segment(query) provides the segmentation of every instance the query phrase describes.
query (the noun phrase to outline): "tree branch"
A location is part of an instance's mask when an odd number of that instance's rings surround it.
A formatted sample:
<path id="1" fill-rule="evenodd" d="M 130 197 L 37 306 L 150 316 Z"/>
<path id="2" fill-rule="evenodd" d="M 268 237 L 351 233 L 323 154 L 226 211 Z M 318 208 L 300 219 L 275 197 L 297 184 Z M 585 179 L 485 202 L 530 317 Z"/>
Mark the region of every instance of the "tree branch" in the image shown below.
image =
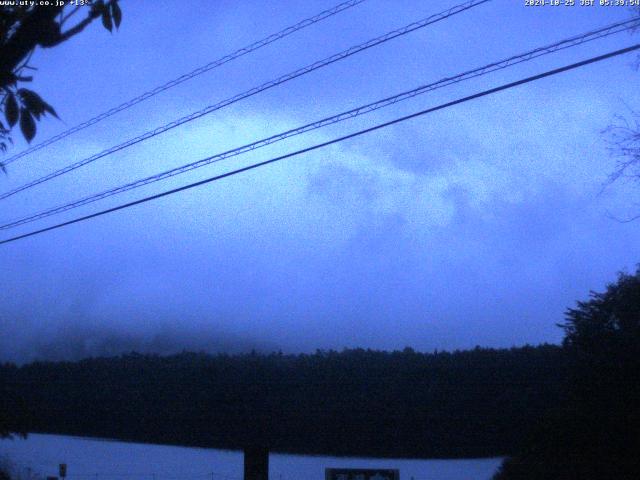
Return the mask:
<path id="1" fill-rule="evenodd" d="M 70 29 L 63 33 L 54 41 L 46 45 L 43 45 L 44 48 L 49 48 L 57 45 L 69 39 L 75 35 L 79 33 L 90 24 L 93 19 L 94 18 L 88 17 Z"/>
<path id="2" fill-rule="evenodd" d="M 62 6 L 36 6 L 24 19 L 13 35 L 8 40 L 0 49 L 0 72 L 13 72 L 24 58 L 38 45 L 48 37 L 54 36 L 60 33 L 55 31 L 58 26 L 55 19 L 62 9 Z M 0 87 L 7 86 L 8 79 L 3 78 Z"/>
<path id="3" fill-rule="evenodd" d="M 60 26 L 62 27 L 66 21 L 76 13 L 83 7 L 79 5 L 66 15 L 61 17 Z"/>

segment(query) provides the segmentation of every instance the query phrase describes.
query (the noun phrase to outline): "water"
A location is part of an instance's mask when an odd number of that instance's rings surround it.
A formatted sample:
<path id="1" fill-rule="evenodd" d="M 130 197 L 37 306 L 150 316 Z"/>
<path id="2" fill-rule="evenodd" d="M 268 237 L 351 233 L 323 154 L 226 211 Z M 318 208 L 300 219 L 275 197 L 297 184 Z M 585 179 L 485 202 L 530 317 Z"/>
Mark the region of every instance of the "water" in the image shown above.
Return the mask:
<path id="1" fill-rule="evenodd" d="M 143 444 L 55 435 L 32 434 L 26 439 L 0 440 L 0 458 L 9 460 L 23 480 L 30 480 L 34 476 L 58 475 L 58 464 L 65 462 L 68 466 L 67 480 L 242 480 L 243 470 L 243 453 L 238 451 Z M 325 467 L 364 468 L 399 468 L 401 480 L 460 480 L 464 479 L 489 480 L 500 464 L 501 458 L 450 460 L 423 460 L 355 458 L 270 454 L 270 480 L 323 480 Z"/>

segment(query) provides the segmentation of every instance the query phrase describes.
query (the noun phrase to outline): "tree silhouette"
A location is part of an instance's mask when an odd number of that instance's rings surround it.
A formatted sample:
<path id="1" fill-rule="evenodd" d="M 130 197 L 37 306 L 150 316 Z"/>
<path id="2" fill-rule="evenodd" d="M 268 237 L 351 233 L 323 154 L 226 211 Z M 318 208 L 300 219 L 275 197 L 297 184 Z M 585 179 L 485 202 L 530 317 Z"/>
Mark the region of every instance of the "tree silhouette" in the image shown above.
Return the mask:
<path id="1" fill-rule="evenodd" d="M 583 479 L 640 478 L 640 462 L 636 448 L 640 433 L 640 267 L 634 275 L 620 273 L 616 282 L 608 285 L 603 293 L 591 292 L 589 301 L 580 302 L 566 312 L 566 322 L 560 325 L 566 331 L 563 346 L 570 360 L 569 375 L 566 381 L 566 400 L 540 424 L 519 454 L 505 462 L 495 478 L 501 480 L 543 478 Z"/>
<path id="2" fill-rule="evenodd" d="M 616 158 L 616 164 L 612 173 L 609 175 L 608 184 L 611 184 L 621 179 L 631 180 L 640 183 L 640 112 L 631 111 L 630 118 L 617 114 L 615 122 L 608 127 L 604 132 L 607 138 L 610 153 Z M 640 218 L 639 213 L 624 221 L 633 221 Z"/>
<path id="3" fill-rule="evenodd" d="M 56 111 L 35 92 L 21 86 L 33 79 L 28 73 L 33 69 L 29 63 L 31 56 L 36 48 L 52 48 L 65 42 L 81 32 L 96 19 L 100 17 L 104 27 L 110 31 L 120 26 L 122 14 L 117 0 L 78 0 L 77 5 L 67 2 L 57 6 L 54 1 L 47 5 L 20 5 L 27 2 L 18 2 L 13 6 L 0 6 L 0 89 L 2 96 L 0 107 L 4 115 L 4 122 L 0 120 L 0 150 L 6 151 L 11 141 L 11 129 L 18 125 L 24 138 L 29 142 L 33 139 L 36 133 L 36 124 L 46 113 L 57 117 Z"/>
<path id="4" fill-rule="evenodd" d="M 640 182 L 640 112 L 631 110 L 629 116 L 617 115 L 613 123 L 608 126 L 602 133 L 606 136 L 609 146 L 610 153 L 617 159 L 615 167 L 608 180 L 609 185 L 621 179 L 629 179 L 633 181 Z M 632 9 L 636 17 L 640 17 L 640 6 L 637 6 Z M 640 212 L 638 214 L 624 221 L 632 221 L 640 219 Z M 636 69 L 640 69 L 640 56 L 636 61 Z M 632 32 L 636 34 L 640 27 L 635 27 Z"/>

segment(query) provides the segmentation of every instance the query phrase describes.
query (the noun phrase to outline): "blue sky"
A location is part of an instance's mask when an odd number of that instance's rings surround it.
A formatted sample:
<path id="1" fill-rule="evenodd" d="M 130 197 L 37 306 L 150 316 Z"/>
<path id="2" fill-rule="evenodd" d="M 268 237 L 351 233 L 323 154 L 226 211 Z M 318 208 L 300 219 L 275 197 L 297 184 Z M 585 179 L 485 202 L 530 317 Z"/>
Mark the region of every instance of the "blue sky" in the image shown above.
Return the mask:
<path id="1" fill-rule="evenodd" d="M 0 293 L 0 318 L 6 333 L 0 341 L 0 353 L 4 359 L 74 356 L 135 348 L 165 352 L 185 348 L 235 351 L 253 347 L 294 352 L 346 347 L 447 349 L 560 341 L 564 310 L 614 279 L 618 270 L 635 270 L 640 242 L 640 222 L 618 223 L 609 217 L 637 214 L 640 185 L 617 183 L 600 192 L 615 165 L 602 132 L 619 115 L 640 107 L 636 58 L 630 54 L 461 105 L 302 156 L 140 206 L 1 247 L 0 260 L 5 281 Z M 3 201 L 2 220 L 9 220 L 255 140 L 362 104 L 629 17 L 630 10 L 617 7 L 524 7 L 524 1 L 496 0 L 226 108 Z M 119 31 L 111 35 L 97 24 L 58 48 L 36 52 L 34 89 L 56 108 L 62 120 L 48 119 L 38 124 L 38 142 L 147 90 L 331 6 L 338 1 L 184 1 L 122 2 L 123 21 Z M 332 54 L 452 6 L 456 1 L 371 0 L 177 87 L 13 164 L 0 182 L 3 192 L 165 123 Z M 55 217 L 58 221 L 174 187 L 354 131 L 490 87 L 633 44 L 640 37 L 624 33 L 415 98 L 395 106 Z M 25 147 L 18 141 L 14 153 Z"/>

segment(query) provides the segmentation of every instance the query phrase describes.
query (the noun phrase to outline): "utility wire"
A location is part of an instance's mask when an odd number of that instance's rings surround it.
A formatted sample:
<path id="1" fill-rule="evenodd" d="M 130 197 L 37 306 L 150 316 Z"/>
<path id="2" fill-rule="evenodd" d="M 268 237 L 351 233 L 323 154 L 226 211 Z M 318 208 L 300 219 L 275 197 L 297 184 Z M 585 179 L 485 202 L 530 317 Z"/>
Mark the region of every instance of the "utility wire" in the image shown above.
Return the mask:
<path id="1" fill-rule="evenodd" d="M 0 241 L 0 245 L 12 242 L 94 218 L 110 213 L 121 210 L 213 182 L 289 158 L 322 148 L 418 117 L 499 92 L 561 73 L 640 49 L 640 43 L 635 45 L 575 63 L 493 88 L 408 115 L 343 136 L 283 155 L 196 182 L 107 209 L 44 228 L 13 237 Z"/>
<path id="2" fill-rule="evenodd" d="M 640 26 L 640 19 L 635 19 L 617 23 L 517 55 L 450 77 L 362 106 L 254 142 L 174 168 L 113 188 L 55 207 L 0 225 L 0 230 L 6 230 L 92 203 L 99 200 L 168 178 L 229 158 L 270 145 L 276 142 L 371 112 L 437 89 L 494 72 L 546 55 Z"/>
<path id="3" fill-rule="evenodd" d="M 445 19 L 492 0 L 470 0 L 441 12 L 353 47 L 302 68 L 239 94 L 145 133 L 87 158 L 76 162 L 0 195 L 0 201 L 27 189 L 72 171 L 106 156 L 161 134 L 186 123 L 202 117 L 227 106 L 244 99 L 341 60 L 373 47 Z"/>
<path id="4" fill-rule="evenodd" d="M 133 106 L 169 89 L 245 55 L 286 37 L 296 32 L 364 2 L 365 0 L 349 0 L 301 21 L 280 31 L 209 63 L 159 86 L 71 128 L 68 129 L 1 162 L 5 166 L 17 160 L 56 142 Z"/>

